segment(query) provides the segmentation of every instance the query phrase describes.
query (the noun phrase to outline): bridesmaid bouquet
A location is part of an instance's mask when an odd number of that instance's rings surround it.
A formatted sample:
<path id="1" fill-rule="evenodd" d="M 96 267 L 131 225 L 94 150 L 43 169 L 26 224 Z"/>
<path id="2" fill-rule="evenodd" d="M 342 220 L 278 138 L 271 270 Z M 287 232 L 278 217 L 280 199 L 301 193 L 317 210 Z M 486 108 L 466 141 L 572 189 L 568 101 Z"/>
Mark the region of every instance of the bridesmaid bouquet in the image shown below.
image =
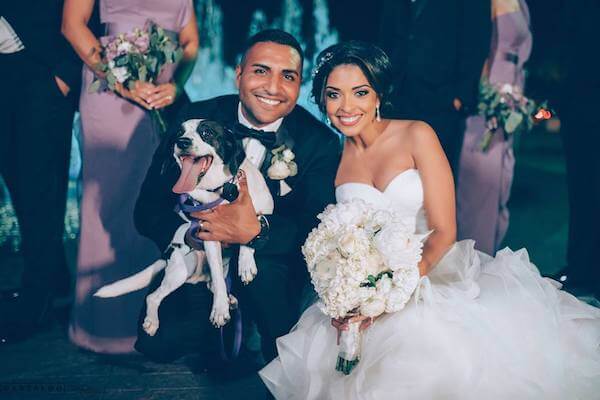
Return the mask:
<path id="1" fill-rule="evenodd" d="M 421 259 L 423 242 L 427 235 L 418 235 L 407 229 L 398 216 L 391 211 L 377 209 L 357 199 L 350 202 L 329 205 L 318 217 L 321 222 L 309 235 L 302 249 L 314 287 L 319 297 L 318 307 L 331 318 L 345 318 L 358 315 L 374 318 L 384 313 L 396 312 L 404 308 L 418 284 L 419 276 L 418 263 Z M 340 349 L 335 369 L 348 375 L 360 360 L 360 322 L 349 323 L 349 329 L 342 332 L 339 340 Z"/>
<path id="2" fill-rule="evenodd" d="M 109 37 L 104 40 L 101 52 L 102 61 L 94 67 L 105 77 L 101 78 L 96 77 L 89 87 L 90 92 L 100 91 L 103 83 L 112 91 L 116 91 L 116 83 L 122 84 L 131 91 L 135 81 L 155 82 L 164 65 L 178 62 L 182 55 L 182 51 L 177 42 L 170 38 L 162 28 L 149 19 L 142 29 L 136 28 L 131 32 Z M 151 110 L 163 133 L 167 129 L 159 110 Z"/>
<path id="3" fill-rule="evenodd" d="M 525 97 L 519 86 L 508 84 L 494 85 L 482 80 L 480 84 L 480 97 L 478 107 L 479 114 L 483 116 L 486 120 L 486 129 L 482 142 L 481 147 L 483 151 L 487 151 L 493 135 L 501 127 L 506 136 L 518 133 L 522 133 L 530 131 L 535 123 L 552 117 L 552 113 L 547 107 L 547 102 L 538 103 L 529 98 Z"/>

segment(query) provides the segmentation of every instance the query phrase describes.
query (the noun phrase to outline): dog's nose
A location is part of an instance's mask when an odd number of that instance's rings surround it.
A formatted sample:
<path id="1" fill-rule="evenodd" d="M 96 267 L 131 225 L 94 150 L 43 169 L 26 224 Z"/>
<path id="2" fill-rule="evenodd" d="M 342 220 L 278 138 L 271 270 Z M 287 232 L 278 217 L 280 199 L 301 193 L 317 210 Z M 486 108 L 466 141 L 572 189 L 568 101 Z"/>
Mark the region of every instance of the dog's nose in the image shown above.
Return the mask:
<path id="1" fill-rule="evenodd" d="M 176 140 L 176 146 L 182 150 L 184 150 L 188 148 L 192 145 L 192 141 L 190 138 L 184 137 L 182 137 Z"/>

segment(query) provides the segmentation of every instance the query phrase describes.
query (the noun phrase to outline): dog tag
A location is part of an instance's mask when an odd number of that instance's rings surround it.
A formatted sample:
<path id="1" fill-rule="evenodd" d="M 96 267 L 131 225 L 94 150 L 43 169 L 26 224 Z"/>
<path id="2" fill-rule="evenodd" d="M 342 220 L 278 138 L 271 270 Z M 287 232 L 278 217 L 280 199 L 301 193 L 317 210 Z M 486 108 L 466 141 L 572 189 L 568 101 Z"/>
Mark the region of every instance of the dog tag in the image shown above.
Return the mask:
<path id="1" fill-rule="evenodd" d="M 232 202 L 237 199 L 238 195 L 239 195 L 239 191 L 236 185 L 230 182 L 228 182 L 223 185 L 222 194 L 222 198 L 230 202 Z"/>

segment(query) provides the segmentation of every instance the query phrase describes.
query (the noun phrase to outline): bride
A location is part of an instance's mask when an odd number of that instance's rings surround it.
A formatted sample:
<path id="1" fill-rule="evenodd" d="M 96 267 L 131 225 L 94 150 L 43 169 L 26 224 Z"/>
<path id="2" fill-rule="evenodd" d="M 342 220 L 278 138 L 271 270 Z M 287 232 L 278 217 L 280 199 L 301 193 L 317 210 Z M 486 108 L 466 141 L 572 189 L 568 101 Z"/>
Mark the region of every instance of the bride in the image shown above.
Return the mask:
<path id="1" fill-rule="evenodd" d="M 375 322 L 365 318 L 361 326 L 363 330 L 361 360 L 351 374 L 346 376 L 335 370 L 337 330 L 346 329 L 348 320 L 330 320 L 315 304 L 306 310 L 293 330 L 277 340 L 279 357 L 260 371 L 260 376 L 276 399 L 454 399 L 562 399 L 600 399 L 600 311 L 559 290 L 556 282 L 541 277 L 524 249 L 514 252 L 508 249 L 500 250 L 494 258 L 474 250 L 471 239 L 456 243 L 454 184 L 448 163 L 434 131 L 425 122 L 382 119 L 380 115 L 390 89 L 390 65 L 387 56 L 377 47 L 359 42 L 346 42 L 332 46 L 322 52 L 314 76 L 312 94 L 332 125 L 346 137 L 344 149 L 336 180 L 336 199 L 341 202 L 357 198 L 378 207 L 391 207 L 419 232 L 433 231 L 426 241 L 419 268 L 422 278 L 410 302 L 401 312 L 381 315 Z"/>

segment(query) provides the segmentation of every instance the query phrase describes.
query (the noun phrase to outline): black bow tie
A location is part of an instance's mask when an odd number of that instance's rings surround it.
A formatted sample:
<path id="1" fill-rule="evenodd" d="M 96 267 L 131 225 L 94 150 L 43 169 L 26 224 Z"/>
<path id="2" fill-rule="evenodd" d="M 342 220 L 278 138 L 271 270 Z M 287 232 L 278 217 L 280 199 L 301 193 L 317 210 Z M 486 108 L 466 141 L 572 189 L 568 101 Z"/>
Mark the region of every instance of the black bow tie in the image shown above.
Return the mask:
<path id="1" fill-rule="evenodd" d="M 260 141 L 260 143 L 268 149 L 272 149 L 274 147 L 276 140 L 276 136 L 275 132 L 268 132 L 260 130 L 249 128 L 237 122 L 234 126 L 232 131 L 237 139 L 250 138 L 256 139 Z"/>

